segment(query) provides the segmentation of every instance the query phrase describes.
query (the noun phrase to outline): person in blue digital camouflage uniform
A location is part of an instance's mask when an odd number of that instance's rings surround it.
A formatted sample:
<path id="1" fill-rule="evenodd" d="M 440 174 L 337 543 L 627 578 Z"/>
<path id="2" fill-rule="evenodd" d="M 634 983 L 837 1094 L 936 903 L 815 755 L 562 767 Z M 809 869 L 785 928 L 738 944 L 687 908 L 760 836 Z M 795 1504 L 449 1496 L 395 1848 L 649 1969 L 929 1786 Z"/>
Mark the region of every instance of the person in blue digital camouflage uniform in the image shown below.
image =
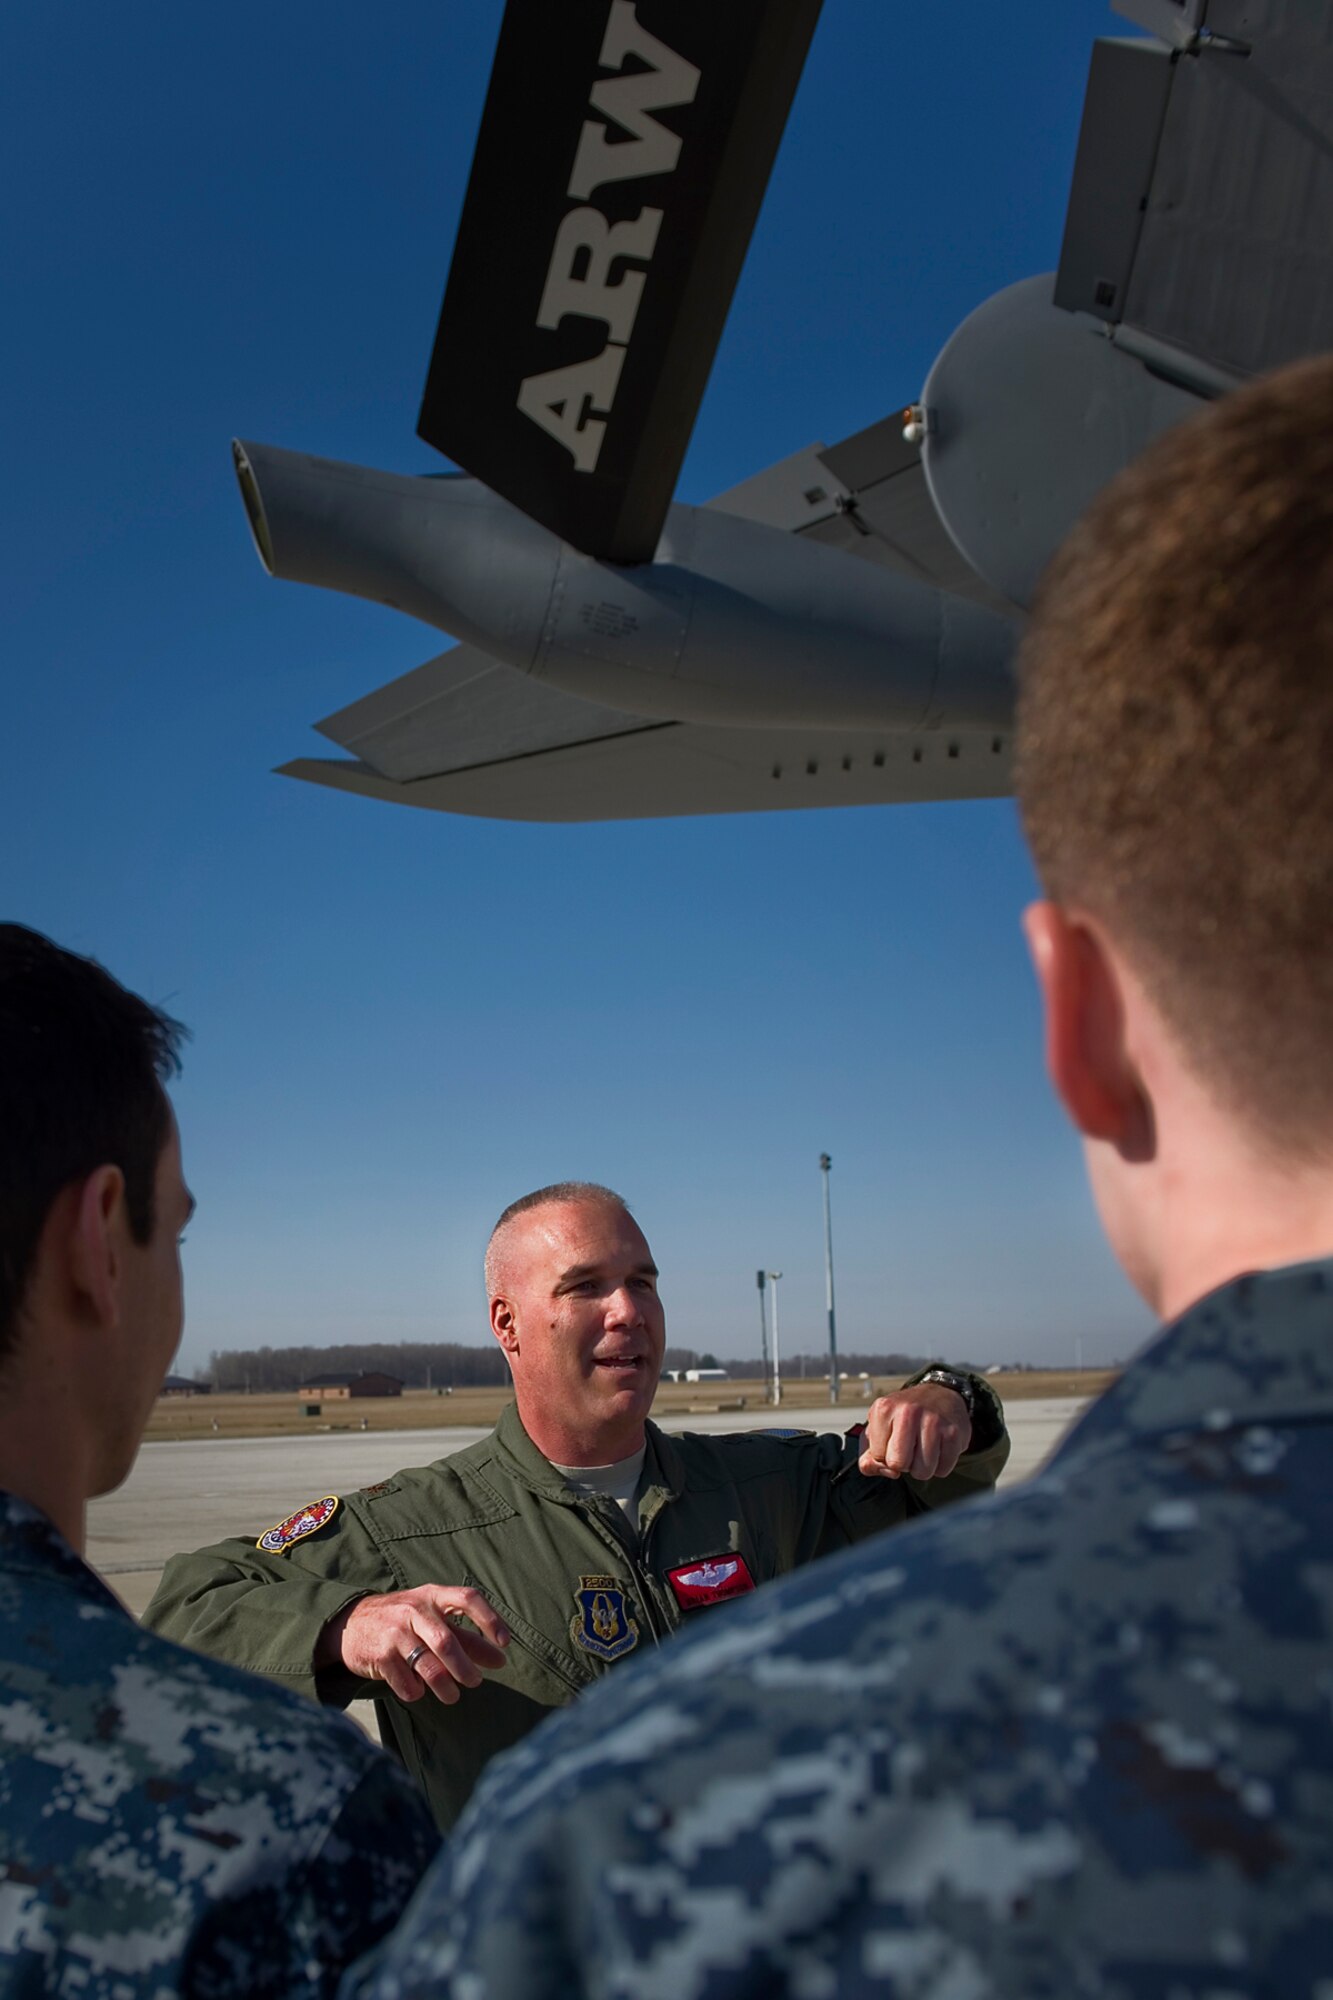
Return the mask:
<path id="1" fill-rule="evenodd" d="M 354 1727 L 255 1677 L 199 1658 L 142 1630 L 83 1561 L 85 1502 L 124 1479 L 182 1328 L 179 1234 L 194 1204 L 182 1177 L 179 1135 L 162 1083 L 175 1067 L 180 1029 L 101 970 L 19 925 L 0 925 L 0 1997 L 124 2000 L 173 1995 L 313 2000 L 332 1991 L 345 1964 L 379 1938 L 399 1914 L 438 1843 L 424 1806 L 399 1770 Z"/>
<path id="2" fill-rule="evenodd" d="M 796 1574 L 603 1688 L 494 1764 L 391 1945 L 346 1983 L 355 2000 L 595 1995 L 601 2000 L 992 1996 L 1329 2000 L 1333 1986 L 1333 357 L 1247 387 L 1161 440 L 1099 499 L 1048 572 L 1022 653 L 1017 790 L 1045 894 L 1024 920 L 1045 1010 L 1047 1066 L 1084 1145 L 1098 1207 L 1117 1258 L 1168 1325 L 1030 1483 Z"/>

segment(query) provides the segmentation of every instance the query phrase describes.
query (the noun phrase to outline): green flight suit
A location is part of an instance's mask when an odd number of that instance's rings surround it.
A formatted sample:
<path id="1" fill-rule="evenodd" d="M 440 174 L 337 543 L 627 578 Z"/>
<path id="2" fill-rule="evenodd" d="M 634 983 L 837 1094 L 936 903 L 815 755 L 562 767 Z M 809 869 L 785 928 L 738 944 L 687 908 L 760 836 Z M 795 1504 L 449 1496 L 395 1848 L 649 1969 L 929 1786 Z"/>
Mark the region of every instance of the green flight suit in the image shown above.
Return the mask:
<path id="1" fill-rule="evenodd" d="M 214 1657 L 257 1670 L 329 1704 L 374 1696 L 384 1743 L 399 1755 L 445 1828 L 456 1818 L 485 1764 L 610 1669 L 708 1611 L 683 1610 L 668 1573 L 716 1557 L 745 1559 L 729 1577 L 764 1582 L 926 1510 L 992 1487 L 1009 1454 L 1007 1433 L 964 1458 L 950 1477 L 928 1483 L 867 1479 L 857 1470 L 857 1436 L 667 1435 L 650 1422 L 638 1504 L 639 1544 L 615 1501 L 575 1491 L 531 1442 L 511 1404 L 489 1437 L 453 1456 L 351 1494 L 322 1526 L 272 1554 L 238 1537 L 171 1560 L 145 1617 L 151 1628 Z M 315 1671 L 313 1653 L 321 1628 L 357 1598 L 430 1583 L 475 1585 L 493 1602 L 514 1635 L 505 1665 L 448 1707 L 428 1695 L 411 1706 L 339 1669 Z"/>

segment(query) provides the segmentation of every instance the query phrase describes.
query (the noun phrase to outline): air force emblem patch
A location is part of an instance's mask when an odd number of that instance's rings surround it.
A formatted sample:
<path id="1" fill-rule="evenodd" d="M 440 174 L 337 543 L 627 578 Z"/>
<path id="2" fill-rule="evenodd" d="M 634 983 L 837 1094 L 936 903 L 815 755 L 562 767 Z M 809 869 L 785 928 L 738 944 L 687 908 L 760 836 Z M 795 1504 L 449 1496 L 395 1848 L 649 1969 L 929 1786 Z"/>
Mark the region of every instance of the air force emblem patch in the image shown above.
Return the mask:
<path id="1" fill-rule="evenodd" d="M 668 1571 L 667 1578 L 681 1610 L 689 1610 L 716 1603 L 753 1591 L 756 1585 L 744 1556 L 734 1552 L 724 1552 Z"/>
<path id="2" fill-rule="evenodd" d="M 613 1576 L 583 1575 L 575 1595 L 577 1611 L 571 1625 L 572 1639 L 583 1649 L 609 1662 L 635 1649 L 639 1636 L 638 1624 L 628 1614 L 623 1586 Z"/>
<path id="3" fill-rule="evenodd" d="M 337 1496 L 327 1496 L 305 1506 L 268 1530 L 257 1540 L 256 1547 L 264 1552 L 281 1553 L 298 1541 L 318 1531 L 334 1516 L 340 1504 Z"/>

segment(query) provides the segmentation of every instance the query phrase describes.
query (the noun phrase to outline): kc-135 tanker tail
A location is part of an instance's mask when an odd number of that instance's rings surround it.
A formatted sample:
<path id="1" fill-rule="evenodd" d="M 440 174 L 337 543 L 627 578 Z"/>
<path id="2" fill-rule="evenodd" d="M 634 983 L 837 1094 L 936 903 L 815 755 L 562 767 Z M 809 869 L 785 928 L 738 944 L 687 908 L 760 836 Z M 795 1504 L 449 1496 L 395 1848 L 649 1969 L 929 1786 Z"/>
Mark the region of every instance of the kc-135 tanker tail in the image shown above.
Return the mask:
<path id="1" fill-rule="evenodd" d="M 699 509 L 672 503 L 672 491 L 821 4 L 811 0 L 508 0 L 418 427 L 469 473 L 408 478 L 248 443 L 234 449 L 255 544 L 273 575 L 362 595 L 404 611 L 463 642 L 319 725 L 351 758 L 295 761 L 287 773 L 386 800 L 500 817 L 564 820 L 989 796 L 1007 791 L 1012 650 L 1043 565 L 1090 498 L 1158 432 L 1254 373 L 1333 345 L 1333 6 L 1294 10 L 1277 0 L 1115 0 L 1151 37 L 1095 42 L 1058 273 L 1023 280 L 983 303 L 949 339 L 912 404 L 835 446 L 810 446 Z M 1219 173 L 1240 151 L 1252 164 L 1219 210 Z"/>

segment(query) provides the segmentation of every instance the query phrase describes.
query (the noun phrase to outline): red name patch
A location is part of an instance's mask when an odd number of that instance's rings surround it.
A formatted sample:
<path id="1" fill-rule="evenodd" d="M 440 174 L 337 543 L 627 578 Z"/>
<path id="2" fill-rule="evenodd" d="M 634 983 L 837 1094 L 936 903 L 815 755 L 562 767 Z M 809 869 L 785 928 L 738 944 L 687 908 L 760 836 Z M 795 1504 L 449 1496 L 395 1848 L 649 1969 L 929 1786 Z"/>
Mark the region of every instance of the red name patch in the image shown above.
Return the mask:
<path id="1" fill-rule="evenodd" d="M 717 1603 L 754 1590 L 756 1585 L 744 1557 L 736 1552 L 724 1552 L 667 1571 L 667 1579 L 682 1610 L 689 1610 Z"/>

